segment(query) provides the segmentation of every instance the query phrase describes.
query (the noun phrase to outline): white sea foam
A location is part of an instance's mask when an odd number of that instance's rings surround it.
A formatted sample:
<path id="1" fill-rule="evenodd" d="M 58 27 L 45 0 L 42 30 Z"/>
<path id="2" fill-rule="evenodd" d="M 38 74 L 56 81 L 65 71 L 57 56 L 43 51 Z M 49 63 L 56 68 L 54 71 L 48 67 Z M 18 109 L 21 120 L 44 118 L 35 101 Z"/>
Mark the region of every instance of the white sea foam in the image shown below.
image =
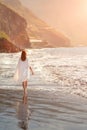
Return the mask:
<path id="1" fill-rule="evenodd" d="M 55 48 L 42 49 L 28 50 L 28 57 L 30 57 L 30 62 L 35 72 L 35 76 L 30 79 L 31 89 L 34 84 L 36 86 L 32 88 L 35 89 L 39 89 L 46 90 L 50 89 L 50 90 L 67 92 L 71 94 L 77 94 L 82 96 L 87 97 L 87 56 L 87 48 L 85 47 L 81 47 L 77 48 L 59 48 L 55 49 Z M 18 59 L 19 59 L 20 53 L 11 54 L 7 54 L 3 53 L 1 54 L 0 55 L 0 81 L 1 79 L 0 87 L 7 88 L 20 88 L 20 85 L 17 86 L 12 80 L 13 80 L 13 76 Z M 49 84 L 46 86 L 43 84 L 45 83 Z"/>
<path id="2" fill-rule="evenodd" d="M 77 94 L 82 96 L 87 97 L 87 64 L 87 48 L 85 47 L 81 47 L 77 48 L 65 48 L 51 49 L 47 49 L 37 50 L 34 52 L 32 52 L 33 54 L 36 58 L 36 63 L 40 70 L 39 70 L 42 77 L 44 79 L 48 82 L 50 83 L 54 83 L 56 84 L 55 91 L 59 90 L 64 92 L 68 92 L 72 94 L 72 93 Z M 50 89 L 52 89 L 51 87 Z"/>

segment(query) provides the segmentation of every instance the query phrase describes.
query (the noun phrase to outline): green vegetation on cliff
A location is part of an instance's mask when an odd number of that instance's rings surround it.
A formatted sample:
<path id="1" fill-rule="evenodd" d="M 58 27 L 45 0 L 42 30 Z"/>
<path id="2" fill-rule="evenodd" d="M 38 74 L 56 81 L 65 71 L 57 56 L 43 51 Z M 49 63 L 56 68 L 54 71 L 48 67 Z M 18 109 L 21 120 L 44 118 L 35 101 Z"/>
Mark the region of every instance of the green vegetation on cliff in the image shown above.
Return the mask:
<path id="1" fill-rule="evenodd" d="M 1 39 L 5 39 L 9 40 L 9 36 L 4 32 L 1 31 L 0 34 L 0 41 Z"/>

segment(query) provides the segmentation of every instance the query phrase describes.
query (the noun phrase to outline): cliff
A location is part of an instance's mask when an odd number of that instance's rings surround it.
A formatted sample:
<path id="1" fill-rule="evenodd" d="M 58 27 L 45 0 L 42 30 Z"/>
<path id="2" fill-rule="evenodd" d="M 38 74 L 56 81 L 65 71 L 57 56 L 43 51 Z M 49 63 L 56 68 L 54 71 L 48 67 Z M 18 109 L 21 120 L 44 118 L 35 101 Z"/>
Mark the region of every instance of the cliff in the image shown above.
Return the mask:
<path id="1" fill-rule="evenodd" d="M 6 6 L 0 3 L 0 32 L 4 32 L 9 36 L 9 40 L 14 44 L 20 48 L 26 48 L 24 47 L 29 48 L 30 46 L 30 44 L 28 36 L 26 31 L 27 25 L 27 24 L 24 18 L 19 15 L 11 9 L 10 9 Z"/>
<path id="2" fill-rule="evenodd" d="M 0 38 L 0 53 L 4 52 L 4 53 L 17 52 L 21 50 L 6 39 L 2 38 L 1 40 Z"/>
<path id="3" fill-rule="evenodd" d="M 30 38 L 31 39 L 42 39 L 40 40 L 45 41 L 45 43 L 44 47 L 64 47 L 71 46 L 70 41 L 66 36 L 59 32 L 55 31 L 55 29 L 54 29 L 49 26 L 43 21 L 37 17 L 28 9 L 24 7 L 21 3 L 21 1 L 17 0 L 11 1 L 13 0 L 0 0 L 3 3 L 17 13 L 21 16 L 26 20 L 28 26 L 27 27 L 27 31 L 28 35 Z M 39 43 L 41 44 L 33 43 L 31 41 L 31 46 L 33 46 L 34 45 L 37 49 L 39 44 L 40 48 L 43 47 L 43 42 Z"/>

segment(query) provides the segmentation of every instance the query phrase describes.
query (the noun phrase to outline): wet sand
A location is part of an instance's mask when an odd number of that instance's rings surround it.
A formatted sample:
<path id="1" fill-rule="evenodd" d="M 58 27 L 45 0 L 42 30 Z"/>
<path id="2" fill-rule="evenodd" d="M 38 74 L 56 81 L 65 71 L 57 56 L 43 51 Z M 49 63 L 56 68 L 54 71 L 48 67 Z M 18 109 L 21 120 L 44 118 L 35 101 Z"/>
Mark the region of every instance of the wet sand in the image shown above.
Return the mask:
<path id="1" fill-rule="evenodd" d="M 57 93 L 48 91 L 28 90 L 28 94 L 27 101 L 26 103 L 23 103 L 23 91 L 21 90 L 4 90 L 0 89 L 0 130 L 43 130 L 86 130 L 87 128 L 87 104 L 86 99 L 82 98 L 80 98 L 77 96 L 70 95 L 62 93 Z"/>

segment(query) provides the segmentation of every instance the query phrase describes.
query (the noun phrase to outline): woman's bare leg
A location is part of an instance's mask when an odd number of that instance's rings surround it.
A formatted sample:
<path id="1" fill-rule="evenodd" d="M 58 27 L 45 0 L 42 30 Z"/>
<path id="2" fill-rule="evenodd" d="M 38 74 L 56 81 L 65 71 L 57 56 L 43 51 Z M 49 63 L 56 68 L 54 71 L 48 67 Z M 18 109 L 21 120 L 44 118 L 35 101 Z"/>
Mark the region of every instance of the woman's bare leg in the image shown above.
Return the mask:
<path id="1" fill-rule="evenodd" d="M 23 103 L 26 104 L 27 104 L 27 95 L 23 95 Z"/>
<path id="2" fill-rule="evenodd" d="M 22 83 L 24 91 L 24 95 L 27 95 L 27 81 L 25 81 Z"/>

